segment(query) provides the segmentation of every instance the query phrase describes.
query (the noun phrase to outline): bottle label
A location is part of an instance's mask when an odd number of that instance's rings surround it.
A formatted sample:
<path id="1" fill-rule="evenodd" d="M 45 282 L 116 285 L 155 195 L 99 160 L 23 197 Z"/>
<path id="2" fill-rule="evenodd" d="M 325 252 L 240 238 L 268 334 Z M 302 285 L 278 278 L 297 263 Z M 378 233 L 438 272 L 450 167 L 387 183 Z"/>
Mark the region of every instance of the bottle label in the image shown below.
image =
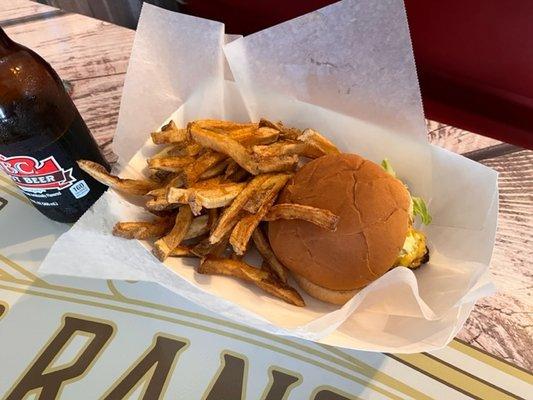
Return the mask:
<path id="1" fill-rule="evenodd" d="M 90 189 L 85 180 L 81 180 L 76 183 L 70 187 L 70 191 L 74 196 L 77 199 L 84 197 L 87 193 L 89 193 Z"/>
<path id="2" fill-rule="evenodd" d="M 90 190 L 87 184 L 82 180 L 78 181 L 73 175 L 73 168 L 63 168 L 52 155 L 41 160 L 28 156 L 17 156 L 7 157 L 0 154 L 0 169 L 6 173 L 20 189 L 36 203 L 42 205 L 58 205 L 53 202 L 44 201 L 36 201 L 36 198 L 46 199 L 56 197 L 61 195 L 61 191 L 70 188 L 70 192 L 78 199 L 85 196 Z"/>

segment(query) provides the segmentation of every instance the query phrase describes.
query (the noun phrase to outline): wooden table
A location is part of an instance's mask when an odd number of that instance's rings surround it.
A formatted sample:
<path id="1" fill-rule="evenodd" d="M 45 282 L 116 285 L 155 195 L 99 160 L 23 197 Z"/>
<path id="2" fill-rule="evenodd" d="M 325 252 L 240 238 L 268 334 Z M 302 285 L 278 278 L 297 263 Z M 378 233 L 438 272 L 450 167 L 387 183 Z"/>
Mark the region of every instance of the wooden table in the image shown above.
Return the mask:
<path id="1" fill-rule="evenodd" d="M 491 266 L 492 277 L 499 290 L 494 296 L 482 300 L 478 303 L 462 331 L 457 335 L 459 339 L 527 370 L 533 371 L 533 303 L 531 271 L 533 252 L 533 152 L 478 135 L 432 121 L 428 121 L 428 137 L 431 142 L 476 160 L 499 172 L 500 202 L 498 231 Z M 76 14 L 66 13 L 57 9 L 25 0 L 8 0 L 0 3 L 0 24 L 12 39 L 33 49 L 43 56 L 71 86 L 71 94 L 77 106 L 108 159 L 114 161 L 110 147 L 117 120 L 122 88 L 133 41 L 134 31 Z"/>

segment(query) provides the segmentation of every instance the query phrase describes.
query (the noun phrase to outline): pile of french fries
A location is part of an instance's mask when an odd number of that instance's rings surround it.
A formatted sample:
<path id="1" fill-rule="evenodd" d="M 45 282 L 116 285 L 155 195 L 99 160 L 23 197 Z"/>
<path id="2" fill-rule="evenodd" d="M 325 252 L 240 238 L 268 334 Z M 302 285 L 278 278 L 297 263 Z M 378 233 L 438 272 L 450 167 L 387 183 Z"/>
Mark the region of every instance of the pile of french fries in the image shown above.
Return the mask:
<path id="1" fill-rule="evenodd" d="M 287 127 L 281 123 L 261 119 L 259 123 L 241 123 L 217 120 L 200 120 L 189 123 L 186 128 L 180 128 L 172 121 L 150 135 L 154 143 L 163 146 L 159 153 L 147 160 L 150 179 L 125 179 L 109 174 L 102 165 L 86 160 L 77 161 L 80 167 L 100 182 L 126 194 L 147 196 L 146 209 L 157 216 L 151 221 L 133 222 L 119 222 L 114 226 L 113 234 L 126 239 L 153 240 L 153 254 L 162 262 L 168 257 L 200 257 L 197 273 L 232 276 L 250 282 L 267 292 L 293 305 L 304 306 L 304 301 L 297 291 L 287 284 L 287 270 L 276 257 L 263 231 L 262 222 L 280 219 L 302 219 L 328 230 L 335 230 L 339 218 L 327 210 L 296 204 L 275 204 L 278 195 L 303 161 L 339 151 L 334 144 L 312 129 L 301 130 Z M 259 268 L 248 264 L 242 259 L 251 241 L 264 259 Z"/>

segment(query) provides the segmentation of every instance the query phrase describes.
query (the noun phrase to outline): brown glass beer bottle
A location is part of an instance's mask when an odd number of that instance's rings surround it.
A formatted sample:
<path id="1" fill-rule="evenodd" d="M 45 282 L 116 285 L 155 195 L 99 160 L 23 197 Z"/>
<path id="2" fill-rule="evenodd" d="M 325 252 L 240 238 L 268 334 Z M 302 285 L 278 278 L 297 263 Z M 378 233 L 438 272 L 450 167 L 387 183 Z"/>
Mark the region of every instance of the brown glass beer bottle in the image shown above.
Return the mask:
<path id="1" fill-rule="evenodd" d="M 5 173 L 19 187 L 38 210 L 49 218 L 61 222 L 74 222 L 99 198 L 106 188 L 80 169 L 75 162 L 79 159 L 88 159 L 99 163 L 109 169 L 109 165 L 103 157 L 96 143 L 63 85 L 59 77 L 49 64 L 33 51 L 10 40 L 0 27 L 0 171 Z"/>

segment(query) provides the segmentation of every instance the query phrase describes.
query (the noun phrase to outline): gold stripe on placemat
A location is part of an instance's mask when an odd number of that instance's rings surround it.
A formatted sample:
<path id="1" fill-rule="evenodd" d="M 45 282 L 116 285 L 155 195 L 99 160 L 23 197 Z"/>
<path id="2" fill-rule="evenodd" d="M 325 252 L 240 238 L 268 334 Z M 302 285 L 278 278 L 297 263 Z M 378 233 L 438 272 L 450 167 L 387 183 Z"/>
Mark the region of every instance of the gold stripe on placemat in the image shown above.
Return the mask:
<path id="1" fill-rule="evenodd" d="M 490 366 L 525 382 L 529 384 L 533 385 L 533 374 L 524 369 L 509 362 L 493 355 L 483 350 L 473 346 L 459 339 L 454 339 L 449 345 L 449 347 Z"/>
<path id="2" fill-rule="evenodd" d="M 0 270 L 0 280 L 11 280 L 16 279 L 16 278 L 5 271 L 1 269 Z"/>
<path id="3" fill-rule="evenodd" d="M 403 398 L 388 390 L 378 386 L 371 382 L 355 376 L 353 372 L 359 372 L 355 366 L 348 364 L 346 368 L 351 369 L 353 373 L 348 373 L 307 356 L 301 355 L 292 351 L 246 336 L 239 334 L 230 332 L 224 329 L 215 328 L 196 322 L 192 322 L 173 317 L 156 314 L 152 312 L 131 309 L 123 306 L 116 305 L 64 296 L 60 294 L 45 293 L 34 290 L 31 288 L 18 288 L 0 284 L 0 289 L 6 290 L 43 297 L 51 299 L 86 305 L 117 311 L 150 318 L 181 325 L 226 337 L 267 349 L 310 364 L 330 372 L 379 393 L 388 398 L 395 400 L 403 400 Z M 342 360 L 338 360 L 337 363 L 342 365 Z M 329 360 L 335 364 L 336 360 Z"/>
<path id="4" fill-rule="evenodd" d="M 0 181 L 2 181 L 11 186 L 16 187 L 16 186 L 13 181 L 5 176 L 4 174 L 0 173 Z"/>
<path id="5" fill-rule="evenodd" d="M 39 284 L 44 287 L 50 286 L 43 280 L 37 276 L 13 261 L 6 257 L 0 254 L 0 261 L 18 272 L 23 275 L 31 281 L 37 282 Z M 10 276 L 6 271 L 1 270 L 2 274 Z"/>
<path id="6" fill-rule="evenodd" d="M 374 373 L 373 377 L 378 377 L 380 382 L 385 383 L 390 387 L 396 388 L 401 387 L 403 393 L 416 399 L 421 400 L 431 400 L 431 397 L 419 391 L 412 387 L 410 387 L 402 382 L 383 373 L 376 369 L 372 372 Z M 332 346 L 318 343 L 318 345 L 335 355 L 344 359 L 356 365 L 361 364 L 361 361 L 354 357 L 346 353 L 340 349 Z"/>
<path id="7" fill-rule="evenodd" d="M 12 186 L 10 187 L 16 188 L 16 186 L 9 184 L 7 180 L 1 176 L 0 177 L 0 181 L 2 181 L 2 183 L 0 183 L 0 190 L 5 192 L 23 202 L 31 205 L 31 202 L 25 197 L 19 193 L 18 193 L 14 190 L 6 186 Z M 5 187 L 3 182 L 5 182 Z"/>
<path id="8" fill-rule="evenodd" d="M 522 398 L 471 374 L 428 353 L 420 353 L 418 354 L 386 354 L 390 357 L 464 394 L 477 399 L 497 399 L 502 400 Z"/>
<path id="9" fill-rule="evenodd" d="M 13 278 L 5 277 L 5 281 L 66 293 L 70 293 L 114 301 L 120 302 L 127 306 L 142 306 L 157 310 L 185 316 L 207 322 L 214 323 L 221 326 L 238 330 L 258 337 L 263 340 L 266 339 L 303 351 L 308 354 L 334 363 L 357 372 L 370 379 L 374 380 L 399 392 L 409 396 L 422 399 L 426 398 L 423 393 L 384 373 L 380 372 L 368 365 L 360 361 L 356 364 L 338 358 L 298 342 L 292 341 L 279 336 L 256 330 L 252 328 L 225 320 L 172 307 L 160 304 L 133 299 L 125 296 L 118 291 L 112 281 L 107 281 L 109 289 L 114 294 L 108 294 L 82 289 L 53 284 L 40 280 L 31 282 Z M 19 272 L 25 271 L 31 275 L 23 266 L 4 256 L 0 253 L 0 260 L 8 261 L 10 266 L 16 266 Z M 127 308 L 133 312 L 138 311 Z M 101 302 L 103 308 L 107 308 Z"/>

